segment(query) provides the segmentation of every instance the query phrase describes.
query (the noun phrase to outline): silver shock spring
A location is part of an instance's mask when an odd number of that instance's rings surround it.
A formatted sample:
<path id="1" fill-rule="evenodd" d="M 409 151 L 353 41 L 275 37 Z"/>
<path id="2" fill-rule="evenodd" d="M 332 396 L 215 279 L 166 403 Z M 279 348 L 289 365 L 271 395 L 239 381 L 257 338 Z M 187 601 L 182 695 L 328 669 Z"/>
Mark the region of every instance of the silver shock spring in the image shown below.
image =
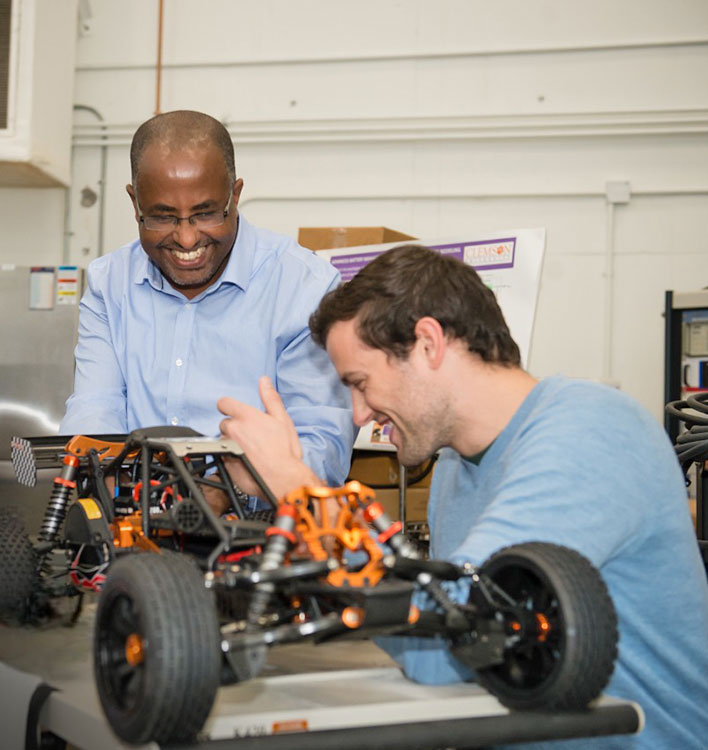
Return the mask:
<path id="1" fill-rule="evenodd" d="M 297 511 L 294 506 L 287 504 L 282 504 L 278 510 L 274 524 L 266 532 L 268 537 L 264 550 L 259 570 L 264 572 L 276 569 L 283 564 L 287 552 L 295 543 L 295 531 Z M 265 581 L 256 585 L 248 610 L 248 624 L 252 626 L 257 625 L 260 618 L 265 611 L 275 587 L 273 583 Z"/>
<path id="2" fill-rule="evenodd" d="M 416 559 L 421 557 L 421 552 L 413 542 L 404 535 L 402 524 L 398 521 L 393 521 L 384 510 L 379 502 L 375 501 L 368 504 L 364 510 L 364 517 L 379 533 L 378 542 L 387 543 L 401 557 Z"/>
<path id="3" fill-rule="evenodd" d="M 63 460 L 64 466 L 60 475 L 55 478 L 49 503 L 45 512 L 41 528 L 38 537 L 40 542 L 54 542 L 65 518 L 70 496 L 76 485 L 75 479 L 77 472 L 79 461 L 75 455 L 67 454 Z"/>

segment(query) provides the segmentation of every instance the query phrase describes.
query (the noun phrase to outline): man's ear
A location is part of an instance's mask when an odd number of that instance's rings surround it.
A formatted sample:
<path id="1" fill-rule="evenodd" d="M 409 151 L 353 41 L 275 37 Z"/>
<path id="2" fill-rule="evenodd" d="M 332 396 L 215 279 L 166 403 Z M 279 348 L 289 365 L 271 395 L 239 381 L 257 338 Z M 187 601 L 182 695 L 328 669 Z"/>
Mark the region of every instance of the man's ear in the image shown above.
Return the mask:
<path id="1" fill-rule="evenodd" d="M 132 184 L 126 184 L 126 190 L 133 204 L 136 221 L 139 222 L 139 212 L 134 188 Z"/>
<path id="2" fill-rule="evenodd" d="M 447 346 L 447 338 L 439 322 L 434 317 L 426 316 L 419 319 L 416 323 L 414 330 L 417 339 L 416 344 L 432 369 L 438 369 L 442 364 Z"/>
<path id="3" fill-rule="evenodd" d="M 235 181 L 232 193 L 233 193 L 233 203 L 235 208 L 237 208 L 240 197 L 241 192 L 243 188 L 243 179 L 240 178 Z"/>

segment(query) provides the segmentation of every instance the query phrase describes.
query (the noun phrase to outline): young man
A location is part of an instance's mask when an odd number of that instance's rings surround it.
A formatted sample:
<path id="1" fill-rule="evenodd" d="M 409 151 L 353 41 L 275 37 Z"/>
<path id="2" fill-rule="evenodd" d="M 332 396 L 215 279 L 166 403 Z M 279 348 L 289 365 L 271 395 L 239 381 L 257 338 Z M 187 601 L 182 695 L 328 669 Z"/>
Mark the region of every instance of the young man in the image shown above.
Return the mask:
<path id="1" fill-rule="evenodd" d="M 654 419 L 629 397 L 614 389 L 557 376 L 538 381 L 521 368 L 519 354 L 493 295 L 471 267 L 418 246 L 403 246 L 378 257 L 349 282 L 325 296 L 310 322 L 313 338 L 325 347 L 341 378 L 351 391 L 356 424 L 391 422 L 391 438 L 404 464 L 417 464 L 440 449 L 428 510 L 432 557 L 479 564 L 503 546 L 540 540 L 570 547 L 585 555 L 602 572 L 617 610 L 620 636 L 618 661 L 607 693 L 640 703 L 646 714 L 646 727 L 639 736 L 568 742 L 564 747 L 642 750 L 704 748 L 708 730 L 708 588 L 687 506 L 684 481 L 669 440 Z M 229 417 L 222 422 L 222 433 L 236 439 L 279 494 L 314 480 L 300 460 L 296 435 L 274 391 L 265 380 L 260 385 L 266 414 L 230 399 L 221 399 L 218 407 Z M 440 642 L 400 637 L 380 640 L 412 679 L 433 684 L 474 678 Z"/>
<path id="2" fill-rule="evenodd" d="M 132 182 L 127 187 L 138 225 L 140 239 L 89 264 L 87 289 L 81 303 L 74 392 L 60 427 L 60 433 L 125 433 L 139 427 L 167 424 L 188 426 L 210 436 L 217 433 L 220 416 L 214 402 L 214 394 L 228 392 L 255 406 L 259 404 L 257 380 L 265 372 L 273 380 L 293 420 L 309 466 L 328 482 L 341 483 L 348 473 L 353 437 L 349 397 L 324 352 L 312 343 L 307 320 L 324 293 L 336 286 L 340 278 L 331 265 L 289 238 L 252 226 L 237 211 L 244 180 L 236 178 L 233 145 L 225 126 L 204 113 L 178 110 L 153 117 L 137 129 L 131 145 Z"/>

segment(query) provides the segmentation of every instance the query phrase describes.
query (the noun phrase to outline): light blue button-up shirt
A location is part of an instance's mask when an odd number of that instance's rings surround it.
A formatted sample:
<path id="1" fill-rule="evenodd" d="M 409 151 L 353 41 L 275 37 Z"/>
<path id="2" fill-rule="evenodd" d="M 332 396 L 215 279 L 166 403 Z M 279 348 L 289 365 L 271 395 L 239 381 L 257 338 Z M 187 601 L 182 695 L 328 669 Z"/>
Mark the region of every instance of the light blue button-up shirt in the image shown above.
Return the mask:
<path id="1" fill-rule="evenodd" d="M 87 288 L 81 301 L 74 391 L 60 426 L 61 435 L 124 433 L 140 427 L 168 424 L 188 426 L 206 435 L 218 435 L 221 416 L 216 407 L 217 398 L 228 395 L 262 409 L 257 382 L 264 373 L 272 379 L 297 429 L 308 465 L 320 478 L 333 485 L 341 485 L 348 474 L 353 438 L 350 395 L 340 382 L 326 353 L 312 342 L 307 321 L 324 293 L 338 285 L 339 274 L 327 261 L 298 245 L 293 239 L 251 226 L 241 215 L 235 245 L 220 279 L 190 301 L 172 287 L 136 241 L 90 263 L 87 274 Z"/>

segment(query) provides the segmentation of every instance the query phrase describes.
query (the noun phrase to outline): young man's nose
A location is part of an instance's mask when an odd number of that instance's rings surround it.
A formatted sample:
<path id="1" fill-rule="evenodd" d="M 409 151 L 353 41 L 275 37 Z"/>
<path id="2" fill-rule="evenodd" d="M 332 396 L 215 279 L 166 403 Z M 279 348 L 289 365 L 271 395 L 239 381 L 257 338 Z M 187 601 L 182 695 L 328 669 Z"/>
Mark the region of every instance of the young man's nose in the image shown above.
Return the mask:
<path id="1" fill-rule="evenodd" d="M 365 425 L 373 419 L 373 411 L 367 404 L 363 394 L 355 390 L 352 390 L 352 403 L 354 423 L 360 427 Z"/>

